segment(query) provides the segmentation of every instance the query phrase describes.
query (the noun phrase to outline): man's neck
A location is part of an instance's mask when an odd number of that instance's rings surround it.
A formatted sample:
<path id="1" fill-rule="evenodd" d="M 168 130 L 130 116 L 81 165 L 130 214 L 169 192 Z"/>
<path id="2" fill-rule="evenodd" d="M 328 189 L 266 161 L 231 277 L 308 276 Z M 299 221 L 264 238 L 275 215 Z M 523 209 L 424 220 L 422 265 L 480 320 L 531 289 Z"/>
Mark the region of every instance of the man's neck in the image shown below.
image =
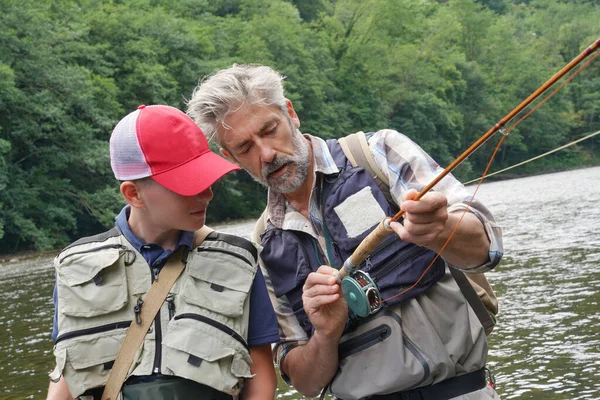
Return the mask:
<path id="1" fill-rule="evenodd" d="M 137 209 L 132 207 L 131 210 L 128 221 L 129 227 L 134 234 L 145 243 L 154 243 L 166 250 L 174 250 L 177 244 L 181 232 L 178 230 L 169 230 L 159 229 L 153 225 L 150 218 L 145 214 L 143 210 Z"/>
<path id="2" fill-rule="evenodd" d="M 285 198 L 292 207 L 308 219 L 309 219 L 309 203 L 315 177 L 314 171 L 315 165 L 312 146 L 312 143 L 309 139 L 309 157 L 310 163 L 306 179 L 298 189 L 292 192 L 283 194 Z"/>

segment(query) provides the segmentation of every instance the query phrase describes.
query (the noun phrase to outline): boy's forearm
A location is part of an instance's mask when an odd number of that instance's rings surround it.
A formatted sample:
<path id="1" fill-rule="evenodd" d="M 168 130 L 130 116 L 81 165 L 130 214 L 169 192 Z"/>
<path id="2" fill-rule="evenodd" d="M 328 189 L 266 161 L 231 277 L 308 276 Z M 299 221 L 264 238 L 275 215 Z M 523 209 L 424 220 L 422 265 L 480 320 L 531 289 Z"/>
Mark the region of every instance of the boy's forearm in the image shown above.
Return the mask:
<path id="1" fill-rule="evenodd" d="M 59 381 L 55 383 L 51 381 L 49 387 L 48 391 L 47 400 L 73 400 L 69 389 L 65 380 L 62 376 Z"/>
<path id="2" fill-rule="evenodd" d="M 247 380 L 240 398 L 242 400 L 257 400 L 274 399 L 277 385 L 277 380 L 272 357 L 271 346 L 269 344 L 250 348 L 250 355 L 253 361 L 251 372 L 255 377 Z"/>

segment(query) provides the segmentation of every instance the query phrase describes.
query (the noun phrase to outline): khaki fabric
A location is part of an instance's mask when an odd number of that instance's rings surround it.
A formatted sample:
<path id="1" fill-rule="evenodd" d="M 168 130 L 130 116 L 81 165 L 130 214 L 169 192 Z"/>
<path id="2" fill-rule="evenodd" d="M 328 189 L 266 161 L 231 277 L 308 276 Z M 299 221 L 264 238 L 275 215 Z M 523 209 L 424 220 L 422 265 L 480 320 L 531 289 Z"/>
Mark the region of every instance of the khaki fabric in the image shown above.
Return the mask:
<path id="1" fill-rule="evenodd" d="M 455 376 L 478 370 L 485 366 L 488 351 L 486 334 L 473 310 L 463 296 L 448 268 L 443 278 L 427 292 L 393 307 L 384 309 L 364 320 L 362 324 L 341 337 L 339 369 L 328 390 L 337 397 L 346 400 L 359 400 L 375 394 L 386 394 L 434 384 Z"/>
<path id="2" fill-rule="evenodd" d="M 159 311 L 161 339 L 161 373 L 185 378 L 214 388 L 219 391 L 234 395 L 238 394 L 245 378 L 249 378 L 251 361 L 247 345 L 214 325 L 227 327 L 235 332 L 245 341 L 248 334 L 249 294 L 257 267 L 255 257 L 246 250 L 222 241 L 212 240 L 189 252 L 186 268 L 170 290 L 176 314 L 169 315 L 168 302 Z M 57 256 L 54 263 L 57 277 L 58 317 L 58 340 L 53 349 L 58 364 L 50 376 L 56 380 L 63 375 L 73 395 L 77 396 L 92 388 L 105 386 L 111 366 L 125 337 L 128 325 L 135 318 L 133 310 L 139 299 L 143 300 L 151 285 L 151 271 L 143 256 L 133 249 L 122 235 L 111 237 L 103 241 L 71 246 Z M 145 376 L 153 373 L 157 335 L 154 323 L 135 356 L 128 376 Z"/>

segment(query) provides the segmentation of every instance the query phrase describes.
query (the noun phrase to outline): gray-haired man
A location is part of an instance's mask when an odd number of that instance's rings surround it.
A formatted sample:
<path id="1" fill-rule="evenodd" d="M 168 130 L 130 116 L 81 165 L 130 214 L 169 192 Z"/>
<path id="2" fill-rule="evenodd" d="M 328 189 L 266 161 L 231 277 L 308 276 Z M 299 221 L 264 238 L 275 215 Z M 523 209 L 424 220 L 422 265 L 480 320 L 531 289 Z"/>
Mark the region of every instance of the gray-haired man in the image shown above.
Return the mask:
<path id="1" fill-rule="evenodd" d="M 209 137 L 220 145 L 222 153 L 248 171 L 252 177 L 269 188 L 267 209 L 256 230 L 255 237 L 262 245 L 261 260 L 268 288 L 277 316 L 281 340 L 276 348 L 276 360 L 283 377 L 305 396 L 314 396 L 324 389 L 344 400 L 368 398 L 385 399 L 481 399 L 498 398 L 493 387 L 487 384 L 484 369 L 487 356 L 487 343 L 484 329 L 449 272 L 449 265 L 473 273 L 485 272 L 498 264 L 502 255 L 501 233 L 489 211 L 479 203 L 472 204 L 451 241 L 436 262 L 435 253 L 440 251 L 466 208 L 470 195 L 451 175 L 418 201 L 413 201 L 416 195 L 441 169 L 419 146 L 393 129 L 367 134 L 369 148 L 378 168 L 388 176 L 394 202 L 386 202 L 380 191 L 362 169 L 352 168 L 336 142 L 299 133 L 300 121 L 282 86 L 283 77 L 269 67 L 256 65 L 235 65 L 211 76 L 197 87 L 188 105 L 188 113 Z M 351 316 L 336 278 L 337 269 L 358 243 L 382 218 L 401 205 L 406 214 L 403 223 L 391 223 L 395 240 L 384 245 L 388 259 L 375 263 L 369 271 L 375 274 L 384 270 L 379 283 L 394 288 L 414 282 L 417 287 L 399 301 L 386 303 L 382 310 L 366 319 Z M 422 271 L 425 283 L 416 282 L 415 271 Z"/>

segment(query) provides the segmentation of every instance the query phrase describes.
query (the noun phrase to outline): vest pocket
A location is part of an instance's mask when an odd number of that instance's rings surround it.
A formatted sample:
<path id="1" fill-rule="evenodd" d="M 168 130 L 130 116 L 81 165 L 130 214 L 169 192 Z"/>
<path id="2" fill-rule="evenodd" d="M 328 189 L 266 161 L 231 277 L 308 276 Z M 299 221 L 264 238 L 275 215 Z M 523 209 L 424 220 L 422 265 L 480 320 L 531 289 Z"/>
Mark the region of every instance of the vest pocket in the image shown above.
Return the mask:
<path id="1" fill-rule="evenodd" d="M 164 347 L 166 358 L 163 365 L 174 375 L 180 376 L 212 387 L 220 391 L 231 394 L 236 394 L 239 390 L 242 379 L 251 377 L 250 368 L 252 362 L 244 340 L 231 334 L 230 328 L 223 325 L 218 322 L 197 314 L 182 314 L 169 322 L 166 335 L 162 343 Z"/>
<path id="2" fill-rule="evenodd" d="M 58 345 L 54 348 L 58 359 L 64 358 L 62 373 L 68 383 L 73 395 L 77 396 L 91 388 L 104 386 L 108 379 L 112 366 L 126 335 L 126 329 L 122 329 L 117 332 L 113 331 L 100 333 L 101 334 L 88 335 L 77 340 L 68 341 L 68 345 Z M 53 374 L 58 377 L 56 369 Z M 137 364 L 134 358 L 133 366 Z"/>
<path id="3" fill-rule="evenodd" d="M 66 256 L 56 263 L 58 304 L 61 313 L 68 316 L 79 317 L 92 317 L 107 314 L 121 309 L 126 305 L 128 295 L 125 265 L 118 261 L 125 252 L 121 247 L 108 248 L 104 247 L 99 251 L 92 249 L 82 252 L 77 252 Z"/>
<path id="4" fill-rule="evenodd" d="M 229 254 L 216 249 L 210 251 L 199 249 L 200 251 L 190 253 L 186 270 L 188 276 L 183 285 L 181 293 L 182 297 L 186 303 L 204 308 L 229 317 L 236 317 L 242 315 L 244 306 L 254 278 L 255 270 L 247 261 L 235 255 Z"/>
<path id="5" fill-rule="evenodd" d="M 338 397 L 347 400 L 356 400 L 375 394 L 388 393 L 407 389 L 427 380 L 430 375 L 429 360 L 406 334 L 402 328 L 402 321 L 399 315 L 388 310 L 382 310 L 342 337 L 339 347 L 340 359 L 337 373 L 332 382 L 330 391 Z M 355 382 L 362 382 L 359 387 Z"/>

